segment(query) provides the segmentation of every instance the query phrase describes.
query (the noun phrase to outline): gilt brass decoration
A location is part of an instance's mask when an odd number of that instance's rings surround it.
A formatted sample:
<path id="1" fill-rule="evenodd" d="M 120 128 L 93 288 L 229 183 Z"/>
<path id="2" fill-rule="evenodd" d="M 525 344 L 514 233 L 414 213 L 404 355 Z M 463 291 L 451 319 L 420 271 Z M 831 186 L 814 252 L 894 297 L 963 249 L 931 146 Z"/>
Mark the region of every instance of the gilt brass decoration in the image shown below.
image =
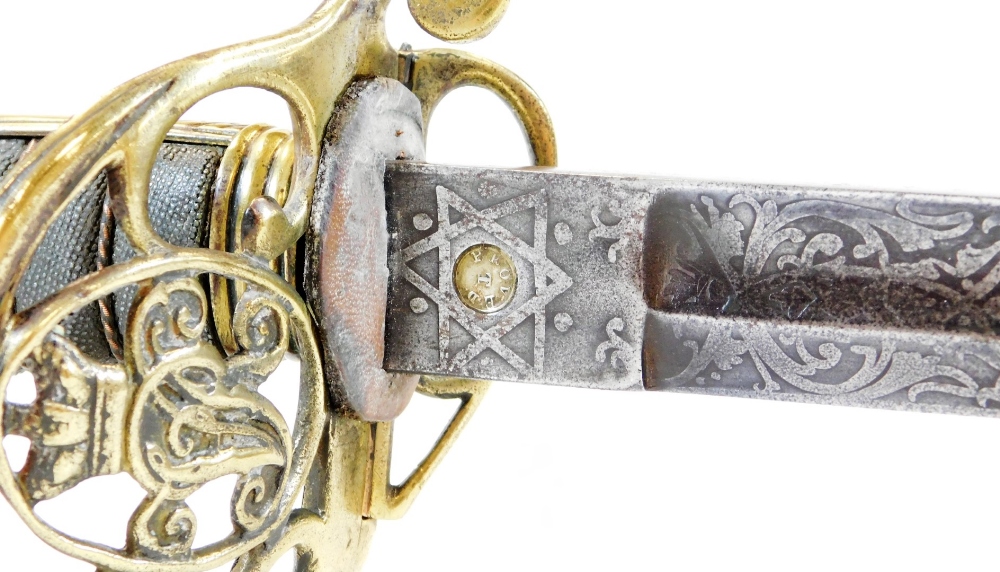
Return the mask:
<path id="1" fill-rule="evenodd" d="M 283 34 L 174 62 L 123 85 L 93 107 L 69 120 L 26 118 L 0 119 L 0 134 L 33 140 L 0 183 L 0 382 L 0 436 L 21 435 L 32 441 L 27 464 L 15 473 L 5 455 L 0 461 L 0 489 L 24 522 L 51 547 L 105 571 L 202 571 L 233 562 L 235 571 L 265 571 L 290 550 L 296 554 L 298 570 L 358 570 L 365 557 L 376 519 L 401 517 L 483 397 L 487 384 L 424 378 L 417 389 L 434 397 L 462 399 L 462 408 L 426 460 L 406 483 L 393 487 L 387 481 L 392 422 L 372 423 L 337 397 L 346 372 L 324 373 L 324 354 L 314 317 L 296 282 L 328 125 L 354 78 L 371 77 L 403 81 L 420 100 L 413 117 L 427 119 L 436 102 L 453 86 L 474 83 L 495 90 L 519 113 L 540 163 L 551 164 L 556 160 L 550 120 L 530 89 L 504 68 L 459 52 L 396 52 L 386 41 L 383 22 L 388 0 L 327 0 L 305 23 Z M 103 218 L 135 252 L 133 259 L 111 261 L 104 243 L 99 268 L 21 312 L 13 296 L 47 229 L 98 174 L 107 177 L 108 191 Z M 164 140 L 225 146 L 208 214 L 207 248 L 176 246 L 155 232 L 147 203 L 153 164 Z M 68 535 L 42 520 L 33 509 L 91 477 L 128 473 L 147 494 L 131 516 L 121 549 Z M 177 123 L 181 115 L 202 98 L 233 87 L 257 87 L 280 95 L 290 105 L 293 133 L 268 128 Z M 467 2 L 411 2 L 414 15 L 424 28 L 453 41 L 483 36 L 495 26 L 507 6 L 506 0 Z M 199 522 L 187 499 L 209 481 L 234 474 L 229 535 L 201 547 L 193 543 Z M 98 302 L 116 347 L 103 362 L 77 347 L 59 325 L 72 313 Z M 258 390 L 263 383 L 297 385 L 299 399 L 294 418 L 287 418 Z M 37 396 L 29 405 L 5 401 L 11 378 L 26 372 L 34 377 Z M 271 375 L 293 351 L 301 369 L 297 380 Z M 126 317 L 105 300 L 118 294 L 131 303 Z"/>
<path id="2" fill-rule="evenodd" d="M 237 256 L 203 250 L 151 256 L 111 266 L 38 305 L 5 336 L 1 348 L 4 364 L 21 364 L 35 375 L 39 398 L 30 407 L 3 405 L 4 428 L 33 439 L 28 462 L 18 475 L 11 473 L 4 457 L 0 486 L 21 517 L 47 542 L 66 553 L 108 569 L 164 569 L 176 560 L 178 569 L 203 569 L 245 554 L 286 520 L 320 444 L 327 404 L 311 322 L 301 298 L 273 273 L 247 264 Z M 40 520 L 31 509 L 35 502 L 57 496 L 87 477 L 126 471 L 148 492 L 132 518 L 126 547 L 119 551 L 65 535 Z M 125 362 L 104 364 L 94 362 L 59 335 L 59 322 L 69 313 L 129 284 L 141 284 L 125 335 Z M 198 522 L 184 501 L 205 482 L 231 473 L 240 477 L 233 495 L 233 534 L 221 541 L 196 549 L 191 546 Z M 240 350 L 226 359 L 207 337 L 208 303 L 198 275 L 216 272 L 250 284 L 237 306 L 233 321 Z M 256 391 L 284 356 L 292 339 L 301 359 L 300 406 L 293 424 Z M 6 365 L 0 378 L 0 392 L 19 368 Z"/>

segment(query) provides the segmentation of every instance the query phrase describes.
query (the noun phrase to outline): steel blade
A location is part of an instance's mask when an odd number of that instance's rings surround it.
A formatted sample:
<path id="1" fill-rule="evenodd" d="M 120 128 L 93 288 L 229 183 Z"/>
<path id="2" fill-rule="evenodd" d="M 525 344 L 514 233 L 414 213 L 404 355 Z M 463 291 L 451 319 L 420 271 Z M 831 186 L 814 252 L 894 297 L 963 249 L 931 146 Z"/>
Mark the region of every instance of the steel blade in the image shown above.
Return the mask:
<path id="1" fill-rule="evenodd" d="M 998 414 L 1000 361 L 998 301 L 993 292 L 1000 279 L 1000 200 L 573 174 L 550 171 L 450 167 L 398 162 L 389 165 L 386 179 L 390 218 L 390 288 L 385 367 L 395 371 L 609 389 L 648 389 L 993 416 Z M 506 307 L 486 314 L 468 301 L 453 269 L 461 254 L 479 245 L 494 245 L 509 255 L 518 277 L 516 292 Z M 482 282 L 500 279 L 484 266 Z"/>

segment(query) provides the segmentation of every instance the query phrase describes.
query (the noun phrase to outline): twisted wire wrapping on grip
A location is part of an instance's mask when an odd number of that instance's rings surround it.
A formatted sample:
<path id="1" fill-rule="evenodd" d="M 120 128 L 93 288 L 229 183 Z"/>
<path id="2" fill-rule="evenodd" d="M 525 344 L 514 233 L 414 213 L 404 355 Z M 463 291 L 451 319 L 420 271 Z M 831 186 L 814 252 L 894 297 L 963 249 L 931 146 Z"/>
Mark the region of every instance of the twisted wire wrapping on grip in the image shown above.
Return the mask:
<path id="1" fill-rule="evenodd" d="M 97 246 L 97 257 L 96 264 L 98 271 L 113 264 L 113 239 L 115 223 L 110 194 L 103 199 Z M 114 304 L 110 296 L 98 300 L 102 329 L 112 355 L 116 360 L 120 361 L 124 360 L 123 346 L 113 310 Z"/>

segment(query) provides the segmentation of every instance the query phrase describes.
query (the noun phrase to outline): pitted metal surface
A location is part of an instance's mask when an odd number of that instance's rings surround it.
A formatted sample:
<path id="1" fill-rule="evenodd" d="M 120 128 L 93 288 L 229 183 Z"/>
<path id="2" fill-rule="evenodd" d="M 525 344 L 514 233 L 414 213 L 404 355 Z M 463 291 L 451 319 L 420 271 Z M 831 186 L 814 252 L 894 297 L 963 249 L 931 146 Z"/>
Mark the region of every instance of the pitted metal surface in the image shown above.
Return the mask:
<path id="1" fill-rule="evenodd" d="M 1000 201 L 993 200 L 614 177 L 593 177 L 532 171 L 442 167 L 396 163 L 389 171 L 391 228 L 394 232 L 387 365 L 393 369 L 494 379 L 612 388 L 627 386 L 595 368 L 595 364 L 638 366 L 640 345 L 643 385 L 649 389 L 994 416 L 1000 415 L 1000 345 L 996 337 L 1000 320 Z M 477 315 L 460 303 L 449 279 L 454 254 L 479 241 L 511 248 L 526 282 L 535 285 L 496 317 Z M 541 297 L 532 337 L 531 321 L 514 311 Z"/>
<path id="2" fill-rule="evenodd" d="M 423 161 L 424 151 L 420 102 L 399 82 L 384 78 L 357 81 L 348 89 L 328 127 L 306 239 L 304 291 L 317 320 L 325 358 L 326 375 L 334 399 L 369 422 L 395 419 L 409 403 L 419 378 L 405 373 L 388 373 L 383 369 L 386 305 L 389 274 L 387 267 L 388 237 L 384 181 L 386 161 L 405 158 Z"/>
<path id="3" fill-rule="evenodd" d="M 650 183 L 633 178 L 572 175 L 538 170 L 513 170 L 435 166 L 397 162 L 389 167 L 387 182 L 391 236 L 391 284 L 387 331 L 386 367 L 393 370 L 427 372 L 474 378 L 614 389 L 641 389 L 640 347 L 646 310 L 642 297 L 641 260 L 645 215 L 652 197 Z M 459 254 L 476 244 L 493 244 L 508 252 L 516 266 L 519 287 L 504 310 L 484 315 L 463 303 L 453 281 L 453 266 Z"/>
<path id="4" fill-rule="evenodd" d="M 682 186 L 658 195 L 650 211 L 646 255 L 647 294 L 651 308 L 676 313 L 865 326 L 993 334 L 1000 333 L 1000 299 L 995 297 L 1000 271 L 994 260 L 1000 249 L 1000 200 L 815 189 L 801 189 L 748 185 L 717 185 L 704 183 Z"/>
<path id="5" fill-rule="evenodd" d="M 928 330 L 838 326 L 805 322 L 787 322 L 651 312 L 648 317 L 644 348 L 645 378 L 649 389 L 717 395 L 930 412 L 1000 417 L 1000 343 L 995 337 Z"/>
<path id="6" fill-rule="evenodd" d="M 1000 200 L 709 183 L 676 183 L 657 197 L 650 211 L 646 251 L 647 297 L 654 310 L 648 317 L 644 348 L 647 386 L 652 389 L 939 412 L 1000 416 L 1000 341 L 1000 299 L 995 295 L 1000 275 Z"/>

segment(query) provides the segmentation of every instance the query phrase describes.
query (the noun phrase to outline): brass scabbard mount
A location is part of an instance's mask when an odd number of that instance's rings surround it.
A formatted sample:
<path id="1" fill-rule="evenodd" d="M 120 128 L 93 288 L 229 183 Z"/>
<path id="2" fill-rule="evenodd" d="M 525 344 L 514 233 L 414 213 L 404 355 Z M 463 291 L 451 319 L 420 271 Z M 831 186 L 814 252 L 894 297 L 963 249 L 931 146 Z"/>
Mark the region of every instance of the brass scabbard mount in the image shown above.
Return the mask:
<path id="1" fill-rule="evenodd" d="M 449 90 L 466 84 L 489 88 L 502 97 L 520 118 L 537 164 L 555 165 L 556 153 L 551 121 L 534 93 L 519 78 L 495 64 L 454 50 L 396 51 L 387 44 L 383 21 L 388 0 L 328 0 L 305 23 L 283 34 L 177 61 L 124 84 L 90 109 L 41 138 L 29 121 L 0 128 L 28 142 L 15 164 L 0 181 L 0 411 L 2 434 L 27 437 L 31 443 L 26 465 L 15 470 L 6 456 L 0 461 L 0 489 L 24 522 L 53 548 L 105 571 L 201 571 L 232 562 L 235 570 L 267 570 L 286 553 L 294 552 L 303 570 L 354 570 L 363 562 L 376 519 L 401 517 L 480 402 L 487 383 L 386 373 L 382 366 L 387 297 L 387 218 L 383 182 L 386 161 L 424 158 L 424 130 L 434 107 Z M 120 549 L 58 531 L 33 509 L 91 477 L 127 472 L 147 494 L 133 513 Z M 96 188 L 104 189 L 96 267 L 39 295 L 25 278 L 47 235 L 81 199 Z M 217 164 L 204 194 L 205 220 L 193 220 L 188 239 L 167 233 L 155 199 L 158 162 L 191 152 L 186 143 L 218 150 Z M 399 486 L 388 482 L 393 422 L 416 392 L 463 403 L 425 461 Z M 233 87 L 257 87 L 285 98 L 294 124 L 292 134 L 262 126 L 236 128 L 178 123 L 181 115 L 202 98 Z M 467 41 L 490 33 L 505 12 L 507 0 L 410 0 L 411 13 L 426 31 L 448 41 Z M 231 506 L 232 533 L 203 546 L 194 545 L 198 517 L 185 501 L 203 485 L 225 475 L 237 475 Z M 258 391 L 263 383 L 293 384 L 272 374 L 291 352 L 299 357 L 298 409 L 291 420 Z M 13 377 L 32 375 L 37 395 L 32 403 L 12 403 L 5 398 Z M 99 318 L 101 338 L 81 334 L 81 318 L 91 308 Z"/>

